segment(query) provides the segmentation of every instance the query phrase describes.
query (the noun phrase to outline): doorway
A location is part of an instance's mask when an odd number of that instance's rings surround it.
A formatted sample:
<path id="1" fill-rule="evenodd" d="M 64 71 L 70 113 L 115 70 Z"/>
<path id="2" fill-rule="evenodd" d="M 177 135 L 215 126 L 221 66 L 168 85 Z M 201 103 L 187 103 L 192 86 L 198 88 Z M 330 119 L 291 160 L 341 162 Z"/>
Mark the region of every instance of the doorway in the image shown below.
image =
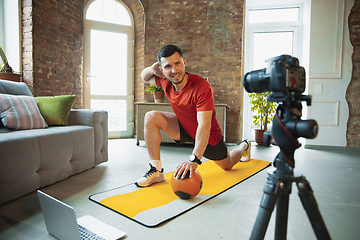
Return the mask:
<path id="1" fill-rule="evenodd" d="M 121 1 L 115 0 L 96 0 L 89 1 L 85 7 L 84 38 L 84 106 L 88 109 L 99 109 L 108 111 L 108 124 L 109 138 L 115 138 L 132 137 L 134 130 L 133 121 L 134 123 L 134 62 L 133 58 L 134 46 L 134 34 L 133 19 L 130 11 Z"/>
<path id="2" fill-rule="evenodd" d="M 281 55 L 286 54 L 296 57 L 302 62 L 303 56 L 301 49 L 303 42 L 303 4 L 299 1 L 292 1 L 284 3 L 275 3 L 271 6 L 268 1 L 262 1 L 260 0 L 255 2 L 247 1 L 246 6 L 245 31 L 245 40 L 244 73 L 268 67 L 265 61 L 270 58 Z M 243 138 L 254 141 L 255 135 L 255 126 L 252 122 L 252 116 L 257 113 L 251 112 L 250 100 L 246 91 L 244 95 L 243 120 Z M 268 131 L 272 126 L 268 124 Z"/>

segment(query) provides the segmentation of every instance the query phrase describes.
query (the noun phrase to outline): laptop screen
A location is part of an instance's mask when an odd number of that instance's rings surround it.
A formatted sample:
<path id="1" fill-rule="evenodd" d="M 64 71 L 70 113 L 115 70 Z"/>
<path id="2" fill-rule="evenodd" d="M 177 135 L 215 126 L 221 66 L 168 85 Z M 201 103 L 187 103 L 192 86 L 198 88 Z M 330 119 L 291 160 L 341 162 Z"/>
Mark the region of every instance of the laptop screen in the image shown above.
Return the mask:
<path id="1" fill-rule="evenodd" d="M 58 239 L 81 239 L 77 222 L 75 211 L 72 207 L 38 190 L 38 195 L 45 222 L 47 230 L 49 233 Z"/>

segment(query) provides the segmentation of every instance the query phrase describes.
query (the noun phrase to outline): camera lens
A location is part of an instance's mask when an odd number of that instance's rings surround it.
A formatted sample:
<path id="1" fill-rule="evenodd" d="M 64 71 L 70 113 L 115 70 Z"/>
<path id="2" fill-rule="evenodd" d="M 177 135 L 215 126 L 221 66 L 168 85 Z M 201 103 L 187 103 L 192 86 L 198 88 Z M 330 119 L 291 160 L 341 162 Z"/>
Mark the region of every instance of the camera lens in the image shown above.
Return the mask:
<path id="1" fill-rule="evenodd" d="M 246 91 L 250 93 L 254 92 L 255 93 L 259 93 L 271 91 L 270 84 L 270 77 L 266 75 L 266 68 L 258 70 L 246 73 L 243 79 L 243 84 L 244 86 Z"/>

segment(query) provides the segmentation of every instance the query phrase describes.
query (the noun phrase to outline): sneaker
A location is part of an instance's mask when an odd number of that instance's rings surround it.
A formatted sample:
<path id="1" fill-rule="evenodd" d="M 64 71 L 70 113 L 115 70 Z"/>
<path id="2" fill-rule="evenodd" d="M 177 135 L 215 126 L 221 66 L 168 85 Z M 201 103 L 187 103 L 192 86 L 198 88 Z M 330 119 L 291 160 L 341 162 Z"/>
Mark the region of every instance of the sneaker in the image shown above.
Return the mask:
<path id="1" fill-rule="evenodd" d="M 155 167 L 150 164 L 150 169 L 142 178 L 138 179 L 135 183 L 136 186 L 141 187 L 148 187 L 152 185 L 154 183 L 162 182 L 165 181 L 165 176 L 163 167 L 160 172 L 158 169 L 157 171 L 156 167 Z"/>
<path id="2" fill-rule="evenodd" d="M 243 142 L 247 143 L 247 147 L 244 152 L 243 154 L 243 158 L 239 161 L 242 162 L 246 162 L 250 161 L 251 157 L 250 150 L 251 152 L 251 142 L 250 142 L 246 139 L 241 142 Z"/>

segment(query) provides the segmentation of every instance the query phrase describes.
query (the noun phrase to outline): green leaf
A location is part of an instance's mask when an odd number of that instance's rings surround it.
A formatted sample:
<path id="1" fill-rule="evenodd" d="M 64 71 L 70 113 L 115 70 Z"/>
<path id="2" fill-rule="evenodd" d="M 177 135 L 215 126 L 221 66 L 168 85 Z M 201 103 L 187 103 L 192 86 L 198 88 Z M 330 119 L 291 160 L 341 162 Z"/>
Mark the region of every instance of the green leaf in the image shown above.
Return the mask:
<path id="1" fill-rule="evenodd" d="M 262 93 L 250 93 L 249 95 L 251 107 L 253 122 L 254 125 L 259 128 L 267 130 L 267 124 L 272 122 L 273 117 L 276 110 L 277 104 L 276 102 L 267 102 L 267 97 L 272 93 L 268 92 L 264 92 Z"/>
<path id="2" fill-rule="evenodd" d="M 162 92 L 164 91 L 161 87 L 153 85 L 154 84 L 149 84 L 151 85 L 147 88 L 146 92 L 150 92 L 152 94 L 155 92 Z"/>

